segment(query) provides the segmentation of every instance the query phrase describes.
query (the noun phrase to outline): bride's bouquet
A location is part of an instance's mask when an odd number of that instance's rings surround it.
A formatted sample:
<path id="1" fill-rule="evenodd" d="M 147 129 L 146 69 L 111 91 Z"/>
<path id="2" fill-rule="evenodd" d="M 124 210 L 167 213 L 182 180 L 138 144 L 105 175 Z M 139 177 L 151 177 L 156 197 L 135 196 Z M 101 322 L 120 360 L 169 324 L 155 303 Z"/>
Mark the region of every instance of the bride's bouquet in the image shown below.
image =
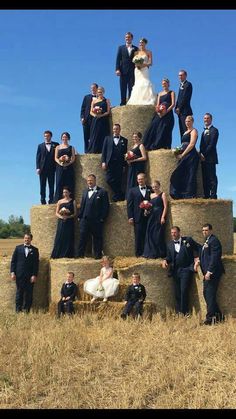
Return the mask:
<path id="1" fill-rule="evenodd" d="M 140 69 L 144 62 L 144 58 L 136 56 L 135 56 L 132 61 L 138 69 Z"/>

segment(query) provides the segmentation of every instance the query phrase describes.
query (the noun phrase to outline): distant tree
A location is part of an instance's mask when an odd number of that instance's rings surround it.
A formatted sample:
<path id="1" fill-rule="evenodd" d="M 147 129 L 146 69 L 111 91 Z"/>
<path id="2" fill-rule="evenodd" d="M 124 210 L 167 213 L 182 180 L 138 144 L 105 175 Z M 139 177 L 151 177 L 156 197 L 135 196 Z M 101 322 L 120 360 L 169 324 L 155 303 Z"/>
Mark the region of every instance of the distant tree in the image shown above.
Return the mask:
<path id="1" fill-rule="evenodd" d="M 0 238 L 17 237 L 23 237 L 25 233 L 30 231 L 30 226 L 25 224 L 24 225 L 24 220 L 22 216 L 20 216 L 10 215 L 8 219 L 8 223 L 0 219 Z"/>

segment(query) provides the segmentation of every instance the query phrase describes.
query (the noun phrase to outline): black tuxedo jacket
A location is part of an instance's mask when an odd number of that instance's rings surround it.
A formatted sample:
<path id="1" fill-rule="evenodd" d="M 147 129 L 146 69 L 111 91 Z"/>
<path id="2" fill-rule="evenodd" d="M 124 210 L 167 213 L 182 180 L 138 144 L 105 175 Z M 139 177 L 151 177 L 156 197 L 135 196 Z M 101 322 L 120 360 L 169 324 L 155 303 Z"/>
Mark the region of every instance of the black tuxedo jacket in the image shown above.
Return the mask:
<path id="1" fill-rule="evenodd" d="M 113 141 L 113 135 L 110 136 L 106 136 L 104 140 L 102 152 L 102 163 L 106 163 L 108 165 L 111 160 L 113 148 L 114 139 Z M 120 136 L 120 138 L 117 147 L 119 147 L 120 153 L 120 159 L 122 163 L 125 167 L 126 164 L 126 160 L 125 162 L 124 156 L 127 152 L 127 150 L 128 140 L 124 137 Z"/>
<path id="2" fill-rule="evenodd" d="M 81 119 L 84 118 L 86 123 L 86 120 L 90 117 L 90 113 L 92 98 L 93 98 L 92 94 L 87 94 L 89 95 L 85 95 L 81 106 L 81 114 L 80 112 Z"/>
<path id="3" fill-rule="evenodd" d="M 132 45 L 132 50 L 130 56 L 129 55 L 126 45 L 121 45 L 123 46 L 119 46 L 117 54 L 116 63 L 116 70 L 120 70 L 121 74 L 123 75 L 127 74 L 131 71 L 134 71 L 135 67 L 134 63 L 132 61 L 133 57 L 134 59 L 134 54 L 138 49 L 136 46 Z"/>
<path id="4" fill-rule="evenodd" d="M 45 167 L 46 161 L 46 156 L 48 152 L 44 141 L 43 143 L 39 144 L 37 149 L 36 158 L 36 169 L 40 169 L 42 171 L 47 168 Z M 55 170 L 56 166 L 55 157 L 55 148 L 60 144 L 57 142 L 53 142 L 52 140 L 51 145 L 51 147 L 49 155 L 49 159 L 47 161 L 50 167 L 50 169 Z"/>
<path id="5" fill-rule="evenodd" d="M 190 102 L 192 94 L 192 86 L 191 82 L 187 81 L 186 81 L 183 86 L 183 89 L 179 89 L 177 100 L 175 107 L 175 108 L 179 108 L 181 114 L 186 116 L 191 115 L 193 114 L 192 109 L 190 105 Z"/>
<path id="6" fill-rule="evenodd" d="M 134 284 L 129 285 L 126 291 L 125 297 L 125 301 L 135 301 L 142 300 L 144 301 L 146 297 L 146 291 L 144 285 L 143 286 L 140 282 L 138 285 L 132 285 Z"/>
<path id="7" fill-rule="evenodd" d="M 22 245 L 17 245 L 13 253 L 11 261 L 11 265 L 10 270 L 15 273 L 17 279 L 19 278 L 23 278 L 23 277 L 28 279 L 33 275 L 37 276 L 39 267 L 39 255 L 38 248 L 35 247 L 31 245 L 29 251 L 27 258 L 25 255 L 25 251 L 23 243 Z"/>
<path id="8" fill-rule="evenodd" d="M 74 301 L 76 296 L 77 296 L 77 285 L 73 282 L 69 284 L 69 285 L 65 283 L 62 285 L 61 292 L 61 297 L 70 297 L 70 301 Z M 67 301 L 69 301 L 68 299 Z"/>
<path id="9" fill-rule="evenodd" d="M 131 188 L 129 191 L 127 202 L 127 207 L 128 219 L 133 218 L 135 223 L 137 223 L 141 221 L 141 220 L 144 216 L 144 210 L 138 207 L 143 200 L 150 200 L 150 195 L 152 190 L 150 186 L 147 186 L 146 193 L 145 197 L 144 198 L 139 188 L 139 186 L 138 186 Z"/>
<path id="10" fill-rule="evenodd" d="M 180 250 L 175 260 L 175 249 L 174 242 L 172 239 L 167 245 L 167 255 L 165 259 L 170 265 L 170 274 L 173 274 L 175 269 L 180 268 L 188 268 L 192 271 L 194 271 L 194 257 L 197 257 L 199 253 L 200 245 L 196 242 L 190 237 L 181 237 L 181 243 Z"/>
<path id="11" fill-rule="evenodd" d="M 205 275 L 207 271 L 211 271 L 214 276 L 219 278 L 225 271 L 224 268 L 221 258 L 222 254 L 222 248 L 221 244 L 219 240 L 216 236 L 212 234 L 206 242 L 205 241 L 206 245 L 201 247 L 200 254 L 200 264 L 203 274 Z"/>
<path id="12" fill-rule="evenodd" d="M 212 126 L 211 126 L 208 133 L 204 134 L 205 130 L 202 134 L 201 137 L 200 147 L 200 151 L 203 155 L 205 157 L 205 161 L 208 163 L 213 163 L 217 164 L 218 162 L 218 158 L 217 151 L 216 147 L 219 135 L 218 129 Z"/>
<path id="13" fill-rule="evenodd" d="M 95 192 L 94 192 L 89 200 L 89 205 L 86 205 L 86 201 L 88 198 L 88 189 L 86 188 L 83 193 L 80 207 L 78 217 L 80 219 L 85 218 L 85 217 L 91 221 L 103 221 L 107 218 L 109 211 L 109 205 L 110 207 L 109 201 L 108 194 L 106 190 L 98 186 L 96 187 L 97 191 Z"/>

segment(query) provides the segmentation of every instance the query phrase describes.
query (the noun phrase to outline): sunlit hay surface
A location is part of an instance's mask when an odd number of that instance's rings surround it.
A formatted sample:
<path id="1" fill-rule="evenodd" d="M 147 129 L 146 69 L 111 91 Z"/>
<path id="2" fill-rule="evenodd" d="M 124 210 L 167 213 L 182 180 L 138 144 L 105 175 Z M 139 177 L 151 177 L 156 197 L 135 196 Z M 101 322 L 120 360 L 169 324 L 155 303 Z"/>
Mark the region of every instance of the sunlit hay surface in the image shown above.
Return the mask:
<path id="1" fill-rule="evenodd" d="M 0 314 L 1 346 L 0 371 L 0 408 L 7 408 L 135 408 L 139 409 L 180 408 L 236 408 L 236 367 L 235 358 L 236 336 L 236 324 L 234 319 L 230 318 L 223 324 L 212 326 L 201 326 L 197 317 L 189 318 L 176 318 L 170 315 L 165 322 L 158 315 L 154 315 L 153 320 L 128 320 L 105 318 L 98 320 L 96 314 L 88 314 L 83 317 L 77 316 L 58 319 L 50 314 Z"/>

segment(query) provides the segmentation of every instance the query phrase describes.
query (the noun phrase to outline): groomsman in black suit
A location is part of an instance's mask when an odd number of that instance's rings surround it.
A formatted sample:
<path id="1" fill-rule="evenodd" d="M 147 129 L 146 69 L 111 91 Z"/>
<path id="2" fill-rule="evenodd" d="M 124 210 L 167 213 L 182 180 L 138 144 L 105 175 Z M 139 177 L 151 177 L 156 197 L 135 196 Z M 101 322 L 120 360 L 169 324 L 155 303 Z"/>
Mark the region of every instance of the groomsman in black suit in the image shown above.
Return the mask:
<path id="1" fill-rule="evenodd" d="M 126 164 L 124 156 L 127 152 L 127 148 L 128 140 L 124 137 L 120 135 L 121 128 L 119 124 L 113 124 L 113 135 L 105 137 L 103 145 L 102 154 L 102 169 L 106 171 L 106 180 L 108 184 L 114 192 L 112 199 L 115 202 L 124 200 L 124 194 L 122 191 L 122 184 L 124 171 Z"/>
<path id="2" fill-rule="evenodd" d="M 187 81 L 187 73 L 184 69 L 179 71 L 179 75 L 180 85 L 178 95 L 175 107 L 175 112 L 178 116 L 179 122 L 179 126 L 181 138 L 186 130 L 185 120 L 187 116 L 191 116 L 193 113 L 190 104 L 192 93 L 192 86 L 191 82 Z"/>
<path id="3" fill-rule="evenodd" d="M 78 251 L 78 257 L 83 258 L 85 253 L 86 246 L 89 236 L 92 236 L 93 242 L 93 250 L 95 259 L 99 259 L 102 257 L 103 243 L 103 230 L 104 222 L 108 215 L 109 211 L 109 204 L 108 193 L 102 188 L 96 185 L 96 177 L 94 174 L 90 174 L 87 178 L 87 182 L 88 188 L 85 189 L 83 193 L 80 207 L 78 217 L 80 221 L 80 237 Z"/>
<path id="4" fill-rule="evenodd" d="M 200 264 L 202 272 L 204 276 L 203 285 L 203 292 L 204 298 L 206 302 L 207 308 L 206 320 L 203 324 L 210 325 L 216 322 L 224 321 L 224 317 L 221 312 L 217 303 L 216 298 L 217 291 L 220 279 L 222 275 L 225 271 L 221 258 L 222 254 L 222 248 L 221 244 L 219 240 L 213 233 L 212 224 L 207 223 L 202 226 L 202 231 L 205 241 L 200 251 Z"/>
<path id="5" fill-rule="evenodd" d="M 84 140 L 84 152 L 87 153 L 88 149 L 88 144 L 90 136 L 90 130 L 92 119 L 91 114 L 90 116 L 91 103 L 93 98 L 96 97 L 97 92 L 98 84 L 94 83 L 91 86 L 91 94 L 85 95 L 81 106 L 81 111 L 80 115 L 81 119 L 81 122 L 83 126 Z"/>
<path id="6" fill-rule="evenodd" d="M 39 265 L 39 255 L 38 248 L 31 245 L 32 238 L 32 234 L 24 234 L 24 244 L 16 246 L 12 256 L 10 269 L 11 275 L 12 280 L 16 281 L 16 288 L 17 286 L 16 295 L 16 313 L 24 310 L 28 313 L 32 305 L 33 293 L 33 286 L 36 281 L 38 273 Z"/>
<path id="7" fill-rule="evenodd" d="M 189 291 L 194 272 L 196 269 L 196 261 L 198 260 L 199 250 L 199 244 L 192 239 L 191 237 L 181 236 L 180 229 L 177 225 L 171 228 L 171 235 L 172 239 L 167 246 L 167 255 L 162 263 L 162 267 L 166 270 L 169 266 L 169 272 L 168 276 L 172 276 L 174 279 L 174 285 L 176 305 L 176 312 L 188 316 L 189 314 L 189 306 L 188 302 L 189 296 Z"/>
<path id="8" fill-rule="evenodd" d="M 145 236 L 147 227 L 147 218 L 144 214 L 144 209 L 140 208 L 140 203 L 145 200 L 150 200 L 150 195 L 152 191 L 150 187 L 146 185 L 146 175 L 143 173 L 139 173 L 137 176 L 137 180 L 138 186 L 130 189 L 128 194 L 127 205 L 128 220 L 129 224 L 134 225 L 135 243 L 135 254 L 137 258 L 143 255 L 144 247 Z"/>
<path id="9" fill-rule="evenodd" d="M 132 61 L 134 57 L 134 53 L 139 49 L 132 44 L 133 36 L 132 32 L 127 32 L 125 36 L 125 45 L 119 46 L 116 59 L 116 75 L 120 77 L 120 83 L 121 101 L 120 105 L 126 105 L 126 100 L 127 88 L 128 90 L 128 97 L 130 97 L 133 85 L 134 85 L 134 74 L 135 66 Z"/>
<path id="10" fill-rule="evenodd" d="M 40 186 L 41 204 L 46 204 L 46 184 L 48 180 L 49 192 L 49 198 L 48 205 L 53 203 L 54 190 L 55 174 L 56 167 L 55 158 L 55 147 L 60 143 L 51 141 L 52 136 L 52 132 L 47 129 L 44 133 L 44 142 L 38 145 L 36 157 L 36 171 L 40 178 Z"/>
<path id="11" fill-rule="evenodd" d="M 204 192 L 204 197 L 206 198 L 217 199 L 217 192 L 218 180 L 216 174 L 216 164 L 218 164 L 218 160 L 217 151 L 216 147 L 219 135 L 218 129 L 212 125 L 212 116 L 209 112 L 204 115 L 204 121 L 205 127 L 201 137 L 200 148 L 200 153 L 202 172 Z"/>

